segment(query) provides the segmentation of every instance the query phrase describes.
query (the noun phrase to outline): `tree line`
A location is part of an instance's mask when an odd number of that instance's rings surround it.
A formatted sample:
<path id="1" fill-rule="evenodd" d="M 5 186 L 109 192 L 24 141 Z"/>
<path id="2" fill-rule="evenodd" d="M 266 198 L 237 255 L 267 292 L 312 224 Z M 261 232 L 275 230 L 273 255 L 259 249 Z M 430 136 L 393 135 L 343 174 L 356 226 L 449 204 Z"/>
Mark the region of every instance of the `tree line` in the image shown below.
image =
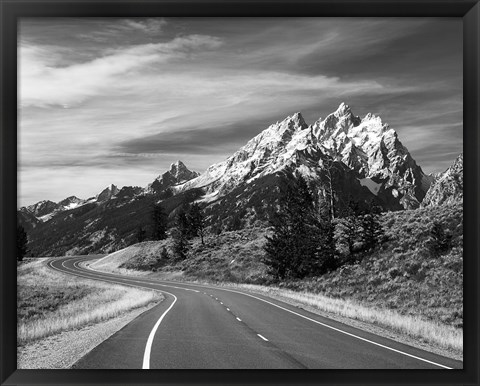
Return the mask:
<path id="1" fill-rule="evenodd" d="M 267 236 L 263 261 L 274 280 L 299 279 L 309 276 L 319 276 L 342 266 L 359 260 L 382 242 L 383 231 L 379 221 L 379 208 L 371 207 L 369 211 L 359 210 L 359 205 L 352 201 L 339 213 L 333 208 L 334 202 L 333 198 L 334 194 L 330 183 L 327 199 L 318 199 L 303 177 L 299 175 L 289 183 L 280 198 L 279 209 L 274 215 L 270 223 L 273 231 L 271 236 Z"/>
<path id="2" fill-rule="evenodd" d="M 167 238 L 169 229 L 173 242 L 172 249 L 173 255 L 176 259 L 183 260 L 187 258 L 188 251 L 190 247 L 190 240 L 194 237 L 199 236 L 202 244 L 204 246 L 205 230 L 205 219 L 199 204 L 186 202 L 181 205 L 174 217 L 173 224 L 169 223 L 169 218 L 162 204 L 154 204 L 151 212 L 152 222 L 152 228 L 150 237 L 148 237 L 145 227 L 138 227 L 135 238 L 137 242 L 149 240 L 162 240 Z M 161 258 L 165 259 L 169 257 L 167 250 L 163 249 Z"/>

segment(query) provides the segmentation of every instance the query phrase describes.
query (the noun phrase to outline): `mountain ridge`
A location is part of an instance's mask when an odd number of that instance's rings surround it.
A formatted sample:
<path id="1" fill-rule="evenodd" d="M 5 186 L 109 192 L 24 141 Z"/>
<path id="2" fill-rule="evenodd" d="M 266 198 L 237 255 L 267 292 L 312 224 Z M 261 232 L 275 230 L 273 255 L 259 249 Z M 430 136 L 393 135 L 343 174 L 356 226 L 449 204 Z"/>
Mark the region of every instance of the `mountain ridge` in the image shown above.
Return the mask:
<path id="1" fill-rule="evenodd" d="M 135 242 L 137 227 L 151 228 L 151 206 L 161 202 L 172 222 L 183 203 L 196 201 L 200 204 L 205 216 L 207 226 L 214 232 L 238 229 L 260 222 L 266 224 L 277 208 L 282 190 L 301 174 L 305 178 L 318 201 L 324 201 L 332 195 L 334 204 L 340 213 L 352 200 L 364 206 L 378 206 L 385 211 L 392 211 L 418 208 L 429 190 L 433 178 L 426 175 L 400 141 L 396 132 L 379 117 L 369 113 L 363 118 L 355 116 L 347 104 L 343 103 L 332 113 L 308 125 L 300 111 L 270 125 L 223 161 L 212 165 L 202 174 L 190 171 L 183 162 L 177 161 L 145 188 L 125 186 L 120 189 L 112 184 L 96 196 L 86 200 L 71 197 L 64 200 L 64 209 L 52 212 L 37 223 L 31 216 L 31 210 L 19 217 L 19 221 L 28 221 L 33 245 L 37 254 L 107 253 Z M 53 204 L 45 202 L 36 209 L 49 208 Z"/>

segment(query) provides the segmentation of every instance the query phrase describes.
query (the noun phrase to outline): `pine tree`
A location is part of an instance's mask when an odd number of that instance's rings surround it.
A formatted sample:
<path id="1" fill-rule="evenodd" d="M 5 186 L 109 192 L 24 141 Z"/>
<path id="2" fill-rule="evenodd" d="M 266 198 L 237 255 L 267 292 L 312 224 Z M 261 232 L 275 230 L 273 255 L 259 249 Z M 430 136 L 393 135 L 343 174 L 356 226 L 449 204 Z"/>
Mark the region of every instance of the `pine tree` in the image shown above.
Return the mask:
<path id="1" fill-rule="evenodd" d="M 160 204 L 155 204 L 153 208 L 152 214 L 153 226 L 153 232 L 152 236 L 153 240 L 161 240 L 167 237 L 166 230 L 167 232 L 167 223 L 168 217 L 162 205 Z"/>
<path id="2" fill-rule="evenodd" d="M 363 243 L 363 251 L 369 252 L 373 250 L 381 241 L 384 232 L 379 222 L 378 215 L 373 213 L 366 213 L 361 218 L 361 228 L 362 230 L 361 235 Z"/>
<path id="3" fill-rule="evenodd" d="M 431 238 L 432 238 L 431 249 L 434 254 L 438 255 L 445 252 L 451 248 L 452 235 L 445 233 L 443 226 L 439 222 L 435 221 L 430 232 Z"/>
<path id="4" fill-rule="evenodd" d="M 333 261 L 334 251 L 333 228 L 329 217 L 322 219 L 315 208 L 312 195 L 305 180 L 299 175 L 296 182 L 288 186 L 285 193 L 281 198 L 280 211 L 273 216 L 271 223 L 273 230 L 273 235 L 267 237 L 267 242 L 264 248 L 265 254 L 263 261 L 268 267 L 270 273 L 275 279 L 300 278 L 310 275 L 320 274 L 334 266 Z"/>
<path id="5" fill-rule="evenodd" d="M 173 252 L 176 258 L 180 260 L 186 260 L 189 247 L 189 237 L 190 229 L 186 214 L 182 208 L 178 214 L 177 214 L 175 223 L 175 227 L 173 228 L 171 233 L 173 241 Z"/>
<path id="6" fill-rule="evenodd" d="M 146 232 L 144 228 L 143 227 L 139 227 L 136 232 L 135 237 L 135 238 L 138 243 L 146 240 Z"/>
<path id="7" fill-rule="evenodd" d="M 200 236 L 202 245 L 204 245 L 204 240 L 205 222 L 204 217 L 200 208 L 199 204 L 193 203 L 190 208 L 188 215 L 189 225 L 192 233 L 197 236 Z"/>
<path id="8" fill-rule="evenodd" d="M 28 239 L 24 227 L 20 225 L 17 225 L 16 239 L 17 243 L 17 261 L 22 261 L 28 251 L 27 246 Z"/>

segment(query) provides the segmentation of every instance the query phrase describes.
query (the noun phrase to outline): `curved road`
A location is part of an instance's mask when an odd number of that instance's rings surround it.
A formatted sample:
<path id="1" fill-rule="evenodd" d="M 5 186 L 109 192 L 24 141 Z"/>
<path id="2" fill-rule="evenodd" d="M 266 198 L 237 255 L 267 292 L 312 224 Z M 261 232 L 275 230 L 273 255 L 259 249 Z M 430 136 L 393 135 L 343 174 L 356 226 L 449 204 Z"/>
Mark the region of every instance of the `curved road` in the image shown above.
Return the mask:
<path id="1" fill-rule="evenodd" d="M 463 369 L 463 363 L 399 343 L 343 324 L 265 296 L 209 285 L 201 285 L 164 281 L 99 272 L 80 266 L 81 262 L 97 258 L 93 256 L 79 256 L 52 259 L 47 263 L 50 268 L 82 277 L 144 288 L 159 290 L 164 294 L 165 300 L 137 318 L 99 345 L 75 364 L 73 368 L 84 369 L 279 369 L 304 368 L 327 369 Z"/>

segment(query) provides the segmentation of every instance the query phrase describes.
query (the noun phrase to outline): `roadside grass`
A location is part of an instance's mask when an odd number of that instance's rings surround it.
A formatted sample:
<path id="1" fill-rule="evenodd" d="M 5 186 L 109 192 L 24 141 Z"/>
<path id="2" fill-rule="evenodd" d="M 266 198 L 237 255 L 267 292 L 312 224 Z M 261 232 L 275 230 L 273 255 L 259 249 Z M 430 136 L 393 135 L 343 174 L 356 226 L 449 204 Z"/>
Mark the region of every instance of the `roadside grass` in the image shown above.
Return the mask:
<path id="1" fill-rule="evenodd" d="M 371 323 L 437 346 L 461 351 L 463 347 L 463 206 L 462 202 L 434 207 L 381 214 L 381 222 L 387 239 L 369 256 L 360 256 L 354 264 L 346 265 L 322 276 L 274 283 L 267 273 L 265 265 L 261 262 L 267 229 L 259 227 L 208 235 L 203 246 L 198 239 L 192 240 L 187 260 L 177 261 L 172 258 L 160 262 L 160 252 L 165 246 L 171 255 L 171 240 L 141 243 L 141 252 L 137 253 L 130 247 L 118 252 L 118 257 L 110 259 L 108 265 L 114 269 L 127 269 L 131 272 L 145 272 L 160 279 L 195 281 L 207 283 L 251 286 L 264 293 L 273 291 L 279 296 L 292 299 L 320 310 Z M 432 223 L 437 221 L 451 237 L 451 247 L 443 253 L 433 253 L 430 247 Z M 126 254 L 130 257 L 126 259 L 115 260 Z"/>
<path id="2" fill-rule="evenodd" d="M 163 297 L 158 292 L 125 287 L 72 276 L 51 270 L 44 265 L 45 259 L 36 259 L 17 266 L 17 345 L 23 345 L 61 332 L 80 328 L 90 324 L 98 323 L 119 316 L 128 311 L 145 306 L 151 303 L 160 301 Z"/>
<path id="3" fill-rule="evenodd" d="M 463 328 L 463 208 L 461 204 L 455 204 L 436 207 L 391 213 L 387 213 L 382 216 L 382 223 L 387 239 L 375 252 L 352 265 L 348 265 L 320 277 L 305 279 L 301 281 L 280 283 L 280 287 L 301 291 L 320 293 L 331 298 L 348 299 L 377 308 L 390 310 L 406 316 L 418 316 L 423 319 L 457 328 Z M 434 221 L 440 223 L 452 236 L 452 244 L 450 249 L 442 253 L 433 253 L 428 246 L 430 239 L 430 230 Z"/>
<path id="4" fill-rule="evenodd" d="M 356 301 L 347 299 L 336 299 L 319 294 L 315 294 L 307 292 L 299 292 L 276 287 L 244 284 L 229 284 L 228 287 L 238 288 L 280 299 L 290 300 L 326 312 L 357 320 L 374 324 L 423 341 L 423 342 L 437 345 L 444 348 L 459 351 L 463 350 L 463 329 L 459 329 L 454 327 L 431 321 L 425 320 L 418 316 L 402 315 L 397 312 L 384 309 L 379 309 L 366 306 Z"/>

